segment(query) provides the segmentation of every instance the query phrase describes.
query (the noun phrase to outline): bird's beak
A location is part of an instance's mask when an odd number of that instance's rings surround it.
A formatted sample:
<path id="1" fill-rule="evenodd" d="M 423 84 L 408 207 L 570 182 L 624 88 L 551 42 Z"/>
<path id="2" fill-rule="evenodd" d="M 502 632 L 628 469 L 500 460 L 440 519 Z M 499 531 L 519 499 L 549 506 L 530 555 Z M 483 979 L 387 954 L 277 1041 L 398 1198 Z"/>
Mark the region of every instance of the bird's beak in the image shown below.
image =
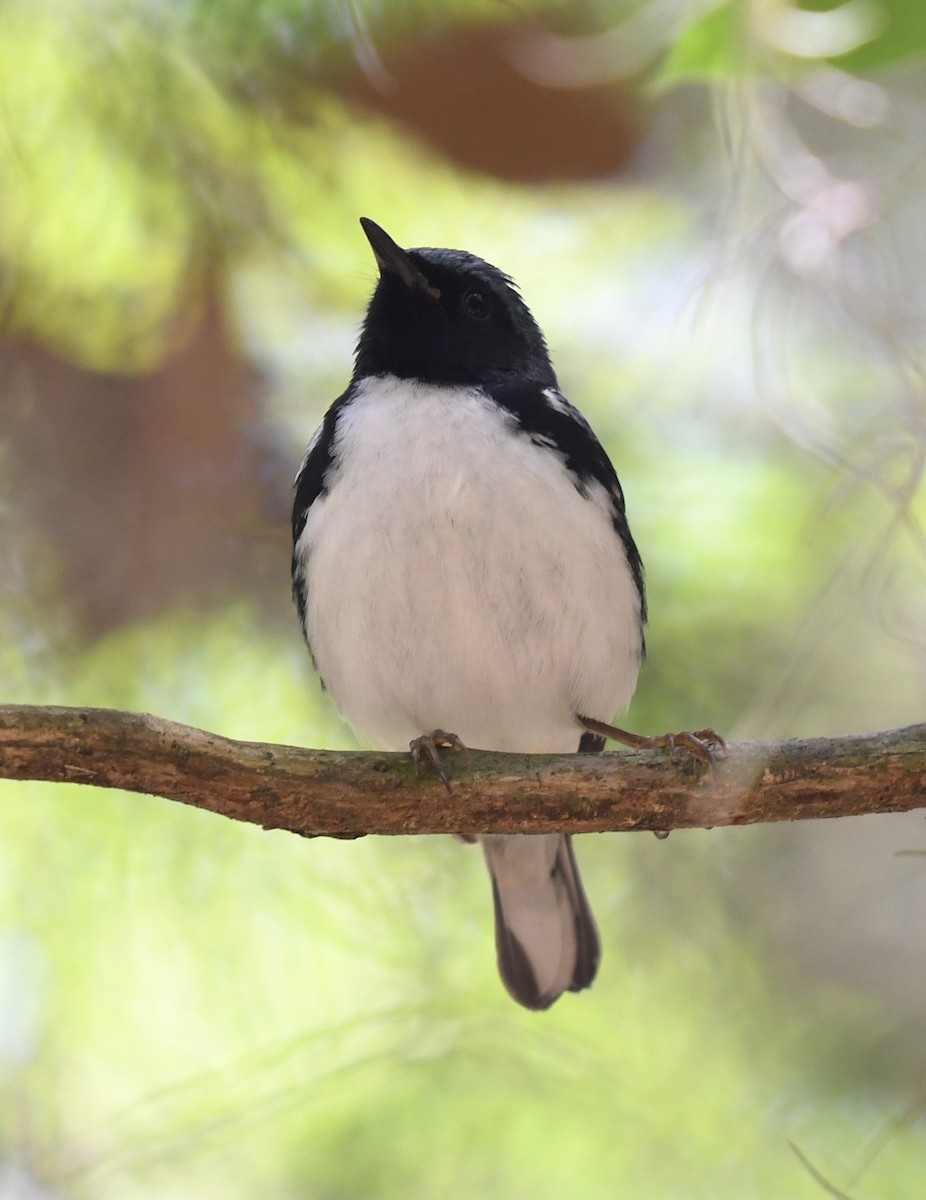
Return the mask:
<path id="1" fill-rule="evenodd" d="M 440 292 L 430 284 L 426 277 L 412 262 L 406 250 L 397 245 L 389 235 L 373 221 L 365 217 L 361 217 L 360 222 L 373 250 L 381 275 L 387 273 L 397 277 L 411 290 L 422 292 L 434 301 L 440 299 Z"/>

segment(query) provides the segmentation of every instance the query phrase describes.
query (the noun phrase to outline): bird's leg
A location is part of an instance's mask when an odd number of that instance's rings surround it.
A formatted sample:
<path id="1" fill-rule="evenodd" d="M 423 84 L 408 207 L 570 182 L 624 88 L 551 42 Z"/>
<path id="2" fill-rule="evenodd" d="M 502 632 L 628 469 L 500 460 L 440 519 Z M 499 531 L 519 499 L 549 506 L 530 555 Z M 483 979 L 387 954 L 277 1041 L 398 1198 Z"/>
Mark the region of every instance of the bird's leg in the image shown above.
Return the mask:
<path id="1" fill-rule="evenodd" d="M 451 790 L 449 779 L 440 758 L 438 747 L 443 746 L 457 751 L 466 750 L 465 746 L 455 734 L 436 729 L 429 735 L 423 735 L 412 740 L 409 745 L 413 761 L 416 765 L 420 763 L 422 754 L 426 755 L 434 771 L 450 794 Z"/>
<path id="2" fill-rule="evenodd" d="M 578 716 L 579 723 L 590 733 L 614 740 L 633 748 L 666 749 L 673 760 L 676 748 L 685 749 L 695 758 L 709 766 L 712 772 L 716 764 L 725 752 L 726 746 L 724 740 L 714 730 L 708 729 L 691 732 L 670 733 L 653 737 L 633 733 L 594 719 Z M 653 830 L 654 835 L 661 840 L 669 836 L 669 830 Z"/>
<path id="3" fill-rule="evenodd" d="M 676 749 L 685 749 L 695 758 L 713 768 L 723 756 L 726 749 L 726 743 L 714 730 L 707 729 L 690 732 L 670 733 L 652 737 L 630 732 L 597 720 L 579 715 L 577 720 L 587 731 L 619 742 L 633 748 L 666 749 L 673 758 Z"/>

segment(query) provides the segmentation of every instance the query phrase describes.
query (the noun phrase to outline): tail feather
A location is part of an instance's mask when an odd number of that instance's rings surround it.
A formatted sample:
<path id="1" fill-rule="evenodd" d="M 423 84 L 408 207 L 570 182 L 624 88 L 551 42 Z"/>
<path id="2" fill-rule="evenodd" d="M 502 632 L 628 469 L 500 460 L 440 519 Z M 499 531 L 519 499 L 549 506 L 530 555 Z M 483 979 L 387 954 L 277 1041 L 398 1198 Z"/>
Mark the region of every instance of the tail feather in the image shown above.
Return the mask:
<path id="1" fill-rule="evenodd" d="M 565 885 L 569 896 L 574 918 L 576 945 L 575 969 L 567 990 L 577 992 L 588 988 L 594 980 L 600 960 L 601 950 L 598 932 L 581 880 L 570 836 L 564 835 L 555 867 L 565 877 Z"/>
<path id="2" fill-rule="evenodd" d="M 487 836 L 480 839 L 493 885 L 498 966 L 502 981 L 512 997 L 528 1009 L 545 1010 L 566 990 L 579 991 L 589 986 L 594 978 L 600 957 L 600 945 L 597 931 L 580 878 L 568 834 Z"/>

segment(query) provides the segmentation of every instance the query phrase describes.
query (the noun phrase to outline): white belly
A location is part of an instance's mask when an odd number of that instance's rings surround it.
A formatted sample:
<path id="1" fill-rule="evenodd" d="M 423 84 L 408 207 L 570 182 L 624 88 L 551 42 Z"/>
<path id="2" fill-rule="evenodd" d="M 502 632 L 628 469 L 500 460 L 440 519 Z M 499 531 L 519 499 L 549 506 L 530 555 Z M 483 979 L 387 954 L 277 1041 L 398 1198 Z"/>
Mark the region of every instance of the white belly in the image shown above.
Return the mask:
<path id="1" fill-rule="evenodd" d="M 576 751 L 581 732 L 576 713 L 607 720 L 630 704 L 641 657 L 640 600 L 603 491 L 582 497 L 557 457 L 511 428 L 478 390 L 440 388 L 387 378 L 369 380 L 340 418 L 336 457 L 342 464 L 310 511 L 297 547 L 307 578 L 306 633 L 327 688 L 357 736 L 383 749 L 405 749 L 412 738 L 442 727 L 473 748 L 529 752 Z"/>

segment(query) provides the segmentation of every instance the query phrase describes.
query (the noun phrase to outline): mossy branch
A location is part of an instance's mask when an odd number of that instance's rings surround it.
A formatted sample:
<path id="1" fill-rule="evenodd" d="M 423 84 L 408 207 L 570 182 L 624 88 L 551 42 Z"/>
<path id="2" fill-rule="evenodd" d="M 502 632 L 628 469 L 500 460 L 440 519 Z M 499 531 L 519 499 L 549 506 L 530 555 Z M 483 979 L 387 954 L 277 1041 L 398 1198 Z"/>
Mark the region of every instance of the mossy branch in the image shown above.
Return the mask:
<path id="1" fill-rule="evenodd" d="M 447 754 L 453 794 L 449 794 L 427 768 L 416 769 L 407 754 L 316 750 L 234 740 L 152 716 L 118 710 L 9 705 L 0 707 L 0 778 L 86 784 L 160 796 L 240 820 L 310 836 L 352 837 L 367 834 L 665 830 L 891 812 L 926 807 L 926 724 L 869 735 L 734 744 L 712 772 L 681 752 L 673 759 L 663 751 L 625 751 L 595 755 L 530 755 L 475 752 Z"/>

